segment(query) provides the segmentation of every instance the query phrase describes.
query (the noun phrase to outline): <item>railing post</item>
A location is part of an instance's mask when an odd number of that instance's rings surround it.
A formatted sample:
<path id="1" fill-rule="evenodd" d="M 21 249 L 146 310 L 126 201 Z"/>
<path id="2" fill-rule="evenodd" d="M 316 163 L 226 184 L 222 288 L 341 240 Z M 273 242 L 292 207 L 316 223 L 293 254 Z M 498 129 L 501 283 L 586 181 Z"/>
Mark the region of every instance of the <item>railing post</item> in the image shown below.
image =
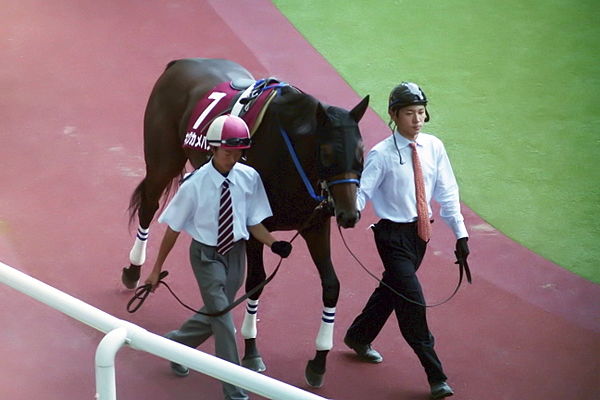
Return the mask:
<path id="1" fill-rule="evenodd" d="M 120 349 L 127 341 L 127 329 L 123 327 L 119 327 L 107 333 L 98 345 L 95 356 L 96 386 L 96 400 L 116 400 L 115 356 Z"/>

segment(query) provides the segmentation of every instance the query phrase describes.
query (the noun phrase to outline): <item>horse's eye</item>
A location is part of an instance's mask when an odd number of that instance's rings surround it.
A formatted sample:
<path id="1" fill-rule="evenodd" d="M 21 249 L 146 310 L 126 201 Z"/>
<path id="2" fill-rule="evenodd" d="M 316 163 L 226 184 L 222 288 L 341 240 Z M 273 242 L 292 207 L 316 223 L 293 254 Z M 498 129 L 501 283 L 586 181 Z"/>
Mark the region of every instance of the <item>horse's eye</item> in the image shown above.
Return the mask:
<path id="1" fill-rule="evenodd" d="M 333 146 L 330 144 L 325 144 L 320 146 L 320 161 L 323 167 L 329 167 L 333 165 L 335 161 L 335 154 L 334 156 Z"/>

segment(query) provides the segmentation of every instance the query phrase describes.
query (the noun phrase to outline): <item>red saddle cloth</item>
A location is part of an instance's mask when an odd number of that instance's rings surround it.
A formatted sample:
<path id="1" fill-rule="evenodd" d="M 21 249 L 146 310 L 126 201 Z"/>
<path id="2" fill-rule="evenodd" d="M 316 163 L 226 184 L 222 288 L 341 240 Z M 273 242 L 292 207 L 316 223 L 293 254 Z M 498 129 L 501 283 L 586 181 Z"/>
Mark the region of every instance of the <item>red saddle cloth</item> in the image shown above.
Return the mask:
<path id="1" fill-rule="evenodd" d="M 261 90 L 260 94 L 245 105 L 236 104 L 236 99 L 239 103 L 240 97 L 246 97 L 246 94 L 250 92 L 254 86 L 258 86 L 259 81 L 252 86 L 239 96 L 241 91 L 233 87 L 231 82 L 226 82 L 220 83 L 199 100 L 191 114 L 183 144 L 183 148 L 190 148 L 207 152 L 211 150 L 207 142 L 206 137 L 208 127 L 213 120 L 220 115 L 233 111 L 245 121 L 249 128 L 251 135 L 255 132 L 259 125 L 269 103 L 276 94 L 274 90 L 279 85 L 270 85 Z"/>

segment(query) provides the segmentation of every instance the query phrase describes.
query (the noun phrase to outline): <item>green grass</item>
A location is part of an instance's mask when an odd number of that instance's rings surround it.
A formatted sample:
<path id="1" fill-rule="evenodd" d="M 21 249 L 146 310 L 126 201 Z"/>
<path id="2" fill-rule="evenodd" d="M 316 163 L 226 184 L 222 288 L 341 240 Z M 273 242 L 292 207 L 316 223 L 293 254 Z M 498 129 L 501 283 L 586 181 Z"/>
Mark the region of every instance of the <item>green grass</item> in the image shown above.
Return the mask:
<path id="1" fill-rule="evenodd" d="M 307 39 L 360 95 L 371 94 L 371 106 L 387 122 L 386 101 L 390 89 L 402 80 L 411 80 L 420 84 L 429 97 L 432 120 L 425 129 L 443 139 L 449 152 L 460 186 L 463 201 L 494 227 L 535 252 L 596 283 L 600 282 L 600 136 L 600 24 L 595 23 L 600 15 L 600 2 L 593 0 L 578 1 L 552 0 L 477 2 L 462 0 L 436 0 L 427 2 L 382 0 L 360 1 L 274 0 L 275 4 Z"/>

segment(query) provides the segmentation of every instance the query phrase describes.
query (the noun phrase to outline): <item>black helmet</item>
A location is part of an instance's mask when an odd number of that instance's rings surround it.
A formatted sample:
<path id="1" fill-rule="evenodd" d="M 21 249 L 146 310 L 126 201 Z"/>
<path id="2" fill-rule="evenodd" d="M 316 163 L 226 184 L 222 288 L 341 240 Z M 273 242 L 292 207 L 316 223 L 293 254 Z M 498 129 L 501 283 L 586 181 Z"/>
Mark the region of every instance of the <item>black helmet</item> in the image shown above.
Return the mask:
<path id="1" fill-rule="evenodd" d="M 390 92 L 388 110 L 391 111 L 395 109 L 413 105 L 427 105 L 427 98 L 425 94 L 417 84 L 410 82 L 403 82 L 397 86 Z M 429 121 L 430 117 L 426 108 L 426 117 L 425 122 Z"/>

